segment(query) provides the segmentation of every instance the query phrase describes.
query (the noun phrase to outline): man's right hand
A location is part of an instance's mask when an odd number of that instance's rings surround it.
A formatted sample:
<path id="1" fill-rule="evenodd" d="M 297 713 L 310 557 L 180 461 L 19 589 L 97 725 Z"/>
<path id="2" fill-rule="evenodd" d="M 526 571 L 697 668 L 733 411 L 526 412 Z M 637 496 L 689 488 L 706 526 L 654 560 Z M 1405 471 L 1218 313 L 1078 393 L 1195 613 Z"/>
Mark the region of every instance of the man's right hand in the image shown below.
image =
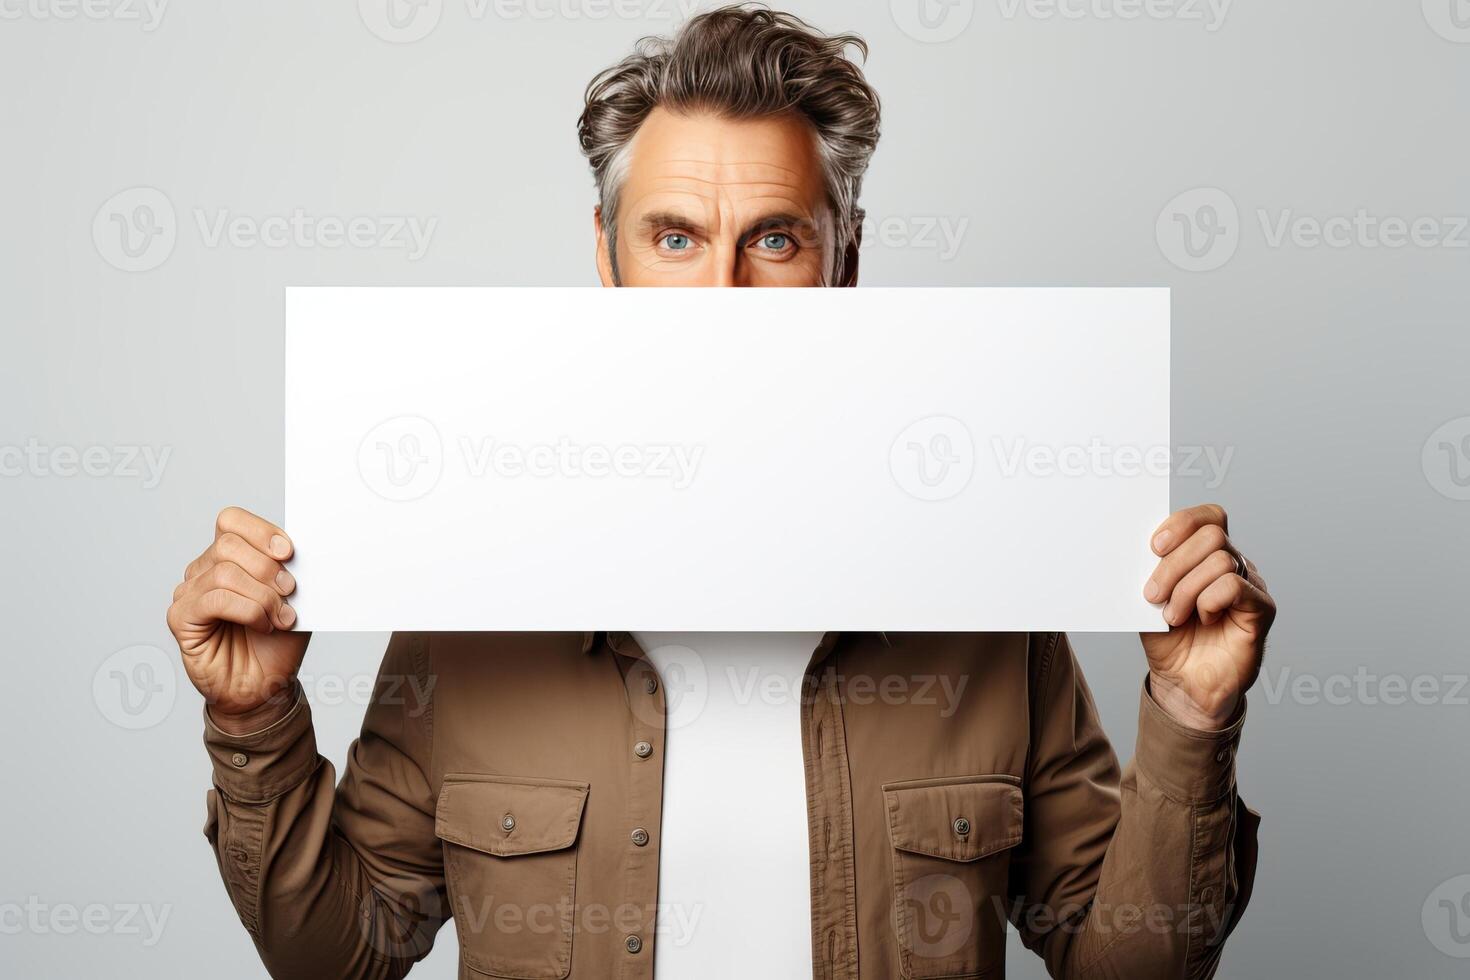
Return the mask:
<path id="1" fill-rule="evenodd" d="M 207 700 L 210 719 L 228 734 L 245 734 L 265 728 L 285 716 L 293 705 L 294 682 L 311 634 L 290 632 L 297 616 L 285 599 L 297 587 L 294 578 L 281 564 L 292 555 L 293 545 L 282 529 L 241 508 L 229 507 L 218 514 L 213 543 L 186 568 L 167 614 L 168 625 L 179 645 L 188 678 Z"/>

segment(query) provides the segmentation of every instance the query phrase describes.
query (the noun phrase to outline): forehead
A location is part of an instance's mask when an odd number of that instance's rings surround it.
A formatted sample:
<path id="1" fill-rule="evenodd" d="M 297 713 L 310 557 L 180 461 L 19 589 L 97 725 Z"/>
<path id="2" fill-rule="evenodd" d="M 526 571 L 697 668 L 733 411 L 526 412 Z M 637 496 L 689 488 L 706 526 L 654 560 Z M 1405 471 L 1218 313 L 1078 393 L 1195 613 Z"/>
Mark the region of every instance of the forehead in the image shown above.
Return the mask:
<path id="1" fill-rule="evenodd" d="M 651 112 L 636 134 L 630 146 L 623 200 L 630 208 L 648 204 L 649 196 L 694 195 L 704 199 L 718 197 L 748 202 L 770 199 L 813 212 L 824 200 L 821 166 L 812 125 L 799 116 L 788 114 L 735 120 L 709 113 L 675 113 L 660 107 Z"/>

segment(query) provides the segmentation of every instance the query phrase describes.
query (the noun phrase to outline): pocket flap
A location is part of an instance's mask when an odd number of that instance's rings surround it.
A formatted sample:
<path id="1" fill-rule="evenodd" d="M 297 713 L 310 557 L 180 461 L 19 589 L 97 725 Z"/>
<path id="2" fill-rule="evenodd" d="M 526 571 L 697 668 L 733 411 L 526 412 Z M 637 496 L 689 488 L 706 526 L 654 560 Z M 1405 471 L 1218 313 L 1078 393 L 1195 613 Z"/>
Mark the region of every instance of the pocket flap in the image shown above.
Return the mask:
<path id="1" fill-rule="evenodd" d="M 961 862 L 975 861 L 1020 843 L 1023 835 L 1023 794 L 1017 780 L 1009 776 L 988 775 L 917 780 L 884 784 L 883 789 L 892 847 L 903 851 Z"/>
<path id="2" fill-rule="evenodd" d="M 559 780 L 477 774 L 448 774 L 444 779 L 436 808 L 435 832 L 440 839 L 502 858 L 565 849 L 575 842 L 589 789 L 589 784 Z"/>

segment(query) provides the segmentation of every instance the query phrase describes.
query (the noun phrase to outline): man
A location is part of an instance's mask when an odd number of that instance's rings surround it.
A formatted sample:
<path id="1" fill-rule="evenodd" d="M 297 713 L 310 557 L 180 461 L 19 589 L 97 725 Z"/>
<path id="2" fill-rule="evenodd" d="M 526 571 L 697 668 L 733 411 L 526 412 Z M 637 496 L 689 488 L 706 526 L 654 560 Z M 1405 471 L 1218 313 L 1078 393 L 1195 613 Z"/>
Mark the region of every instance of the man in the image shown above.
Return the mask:
<path id="1" fill-rule="evenodd" d="M 1209 977 L 1248 897 L 1255 864 L 1255 819 L 1235 794 L 1234 754 L 1275 608 L 1258 574 L 1227 538 L 1225 511 L 1210 504 L 1170 515 L 1152 539 L 1161 561 L 1143 591 L 1162 605 L 1170 631 L 1141 636 L 1147 661 L 1134 763 L 1121 774 L 1065 635 L 847 634 L 685 638 L 595 634 L 395 634 L 341 785 L 315 748 L 309 709 L 294 681 L 309 639 L 293 627 L 287 531 L 234 507 L 219 514 L 214 541 L 186 570 L 168 615 L 190 678 L 206 697 L 206 741 L 216 772 L 207 828 L 230 898 L 275 977 L 401 977 L 452 915 L 459 935 L 461 977 L 1002 977 L 1008 919 L 1056 977 Z M 597 262 L 604 285 L 854 285 L 857 279 L 860 181 L 878 136 L 878 100 L 846 53 L 859 39 L 823 36 L 791 16 L 737 6 L 694 17 L 672 41 L 651 41 L 589 85 L 579 136 L 598 183 Z M 796 694 L 752 704 L 727 683 L 743 667 L 790 679 Z M 692 663 L 706 671 L 698 717 L 674 724 Z"/>

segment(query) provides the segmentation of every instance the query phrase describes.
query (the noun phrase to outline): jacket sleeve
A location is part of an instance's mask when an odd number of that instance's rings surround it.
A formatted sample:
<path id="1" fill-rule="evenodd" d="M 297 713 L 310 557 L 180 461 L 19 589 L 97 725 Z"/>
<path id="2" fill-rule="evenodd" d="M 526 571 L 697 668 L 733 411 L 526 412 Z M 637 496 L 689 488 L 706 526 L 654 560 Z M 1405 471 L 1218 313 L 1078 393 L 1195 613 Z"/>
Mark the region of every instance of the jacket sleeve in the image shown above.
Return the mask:
<path id="1" fill-rule="evenodd" d="M 1040 954 L 1054 978 L 1207 978 L 1215 975 L 1224 941 L 1239 920 L 1250 893 L 1255 868 L 1257 815 L 1245 807 L 1236 792 L 1234 760 L 1244 720 L 1244 705 L 1234 723 L 1219 732 L 1196 732 L 1173 721 L 1155 702 L 1144 683 L 1134 760 L 1123 773 L 1099 722 L 1095 705 L 1065 634 L 1043 634 L 1032 637 L 1032 745 L 1028 768 L 1024 840 L 1011 864 L 1011 918 L 1027 947 Z"/>
<path id="2" fill-rule="evenodd" d="M 359 739 L 351 747 L 346 774 L 334 790 L 334 767 L 317 753 L 309 706 L 300 692 L 291 714 L 266 730 L 240 737 L 228 735 L 206 721 L 205 743 L 213 762 L 214 788 L 209 794 L 206 835 L 214 849 L 227 892 L 271 976 L 278 978 L 398 978 L 427 953 L 448 912 L 440 847 L 434 832 L 434 801 L 427 774 L 432 743 L 432 689 L 423 637 L 395 634 L 384 657 Z"/>

